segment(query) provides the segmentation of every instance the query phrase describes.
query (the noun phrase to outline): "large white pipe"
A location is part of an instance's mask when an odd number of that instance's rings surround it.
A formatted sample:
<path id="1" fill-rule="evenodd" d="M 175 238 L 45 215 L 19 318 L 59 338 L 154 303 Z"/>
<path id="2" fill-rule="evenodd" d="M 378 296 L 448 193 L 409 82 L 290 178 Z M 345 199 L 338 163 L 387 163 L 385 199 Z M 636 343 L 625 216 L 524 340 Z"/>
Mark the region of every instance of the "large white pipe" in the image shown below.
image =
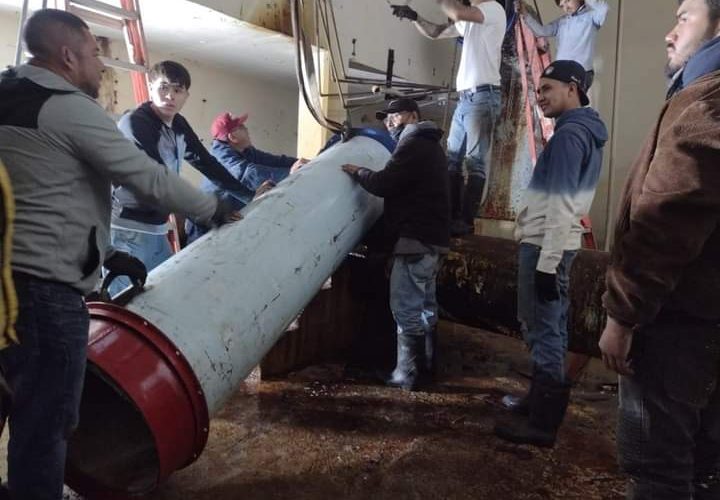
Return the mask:
<path id="1" fill-rule="evenodd" d="M 243 210 L 244 219 L 211 232 L 151 272 L 144 291 L 122 308 L 102 303 L 91 304 L 91 333 L 88 351 L 89 367 L 79 429 L 71 442 L 68 461 L 68 484 L 90 497 L 106 498 L 150 491 L 175 470 L 195 460 L 207 440 L 208 420 L 261 360 L 382 213 L 382 200 L 367 193 L 339 168 L 349 162 L 376 170 L 383 168 L 390 156 L 388 148 L 375 139 L 359 136 L 344 143 L 339 142 Z"/>
<path id="2" fill-rule="evenodd" d="M 125 307 L 148 320 L 162 331 L 187 358 L 202 386 L 211 416 L 219 408 L 239 382 L 245 378 L 277 341 L 288 326 L 308 303 L 382 212 L 382 201 L 357 186 L 339 167 L 346 162 L 379 169 L 390 159 L 388 150 L 372 138 L 358 137 L 346 143 L 337 144 L 245 209 L 243 220 L 210 233 L 150 273 L 145 291 Z"/>

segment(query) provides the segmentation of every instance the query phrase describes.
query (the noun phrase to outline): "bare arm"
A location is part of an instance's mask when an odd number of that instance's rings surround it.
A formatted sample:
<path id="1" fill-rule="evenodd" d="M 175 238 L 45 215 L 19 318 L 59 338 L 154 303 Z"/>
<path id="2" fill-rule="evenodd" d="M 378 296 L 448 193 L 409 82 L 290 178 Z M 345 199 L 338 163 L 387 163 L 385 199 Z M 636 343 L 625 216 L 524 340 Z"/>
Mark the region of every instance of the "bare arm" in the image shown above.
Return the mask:
<path id="1" fill-rule="evenodd" d="M 460 35 L 453 22 L 450 22 L 442 24 L 437 24 L 429 21 L 419 16 L 413 23 L 420 33 L 431 39 L 452 38 L 456 38 Z"/>
<path id="2" fill-rule="evenodd" d="M 485 22 L 485 17 L 481 9 L 470 6 L 466 6 L 457 0 L 442 0 L 439 5 L 443 11 L 453 22 L 462 21 L 472 22 L 481 24 Z"/>

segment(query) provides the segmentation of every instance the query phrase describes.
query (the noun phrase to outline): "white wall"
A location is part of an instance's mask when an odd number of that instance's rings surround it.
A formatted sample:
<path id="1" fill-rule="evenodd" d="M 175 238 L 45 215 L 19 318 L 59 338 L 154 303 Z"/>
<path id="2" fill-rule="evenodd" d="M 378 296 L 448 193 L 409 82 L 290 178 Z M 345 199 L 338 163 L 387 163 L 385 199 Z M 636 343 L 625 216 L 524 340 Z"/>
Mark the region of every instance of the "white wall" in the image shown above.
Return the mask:
<path id="1" fill-rule="evenodd" d="M 452 55 L 454 41 L 446 40 L 432 41 L 425 38 L 407 20 L 401 21 L 391 15 L 391 10 L 386 0 L 332 0 L 335 12 L 345 67 L 352 54 L 352 40 L 356 39 L 356 58 L 359 62 L 384 70 L 386 66 L 387 51 L 390 47 L 395 50 L 395 71 L 397 75 L 417 82 L 439 84 L 451 82 Z M 286 25 L 282 21 L 289 17 L 289 0 L 194 0 L 199 3 L 249 22 L 267 22 L 268 27 L 276 23 Z M 434 0 L 413 0 L 412 5 L 424 18 L 442 23 L 445 19 Z M 311 12 L 313 1 L 305 0 L 306 8 Z M 393 0 L 392 3 L 408 3 L 403 0 Z"/>

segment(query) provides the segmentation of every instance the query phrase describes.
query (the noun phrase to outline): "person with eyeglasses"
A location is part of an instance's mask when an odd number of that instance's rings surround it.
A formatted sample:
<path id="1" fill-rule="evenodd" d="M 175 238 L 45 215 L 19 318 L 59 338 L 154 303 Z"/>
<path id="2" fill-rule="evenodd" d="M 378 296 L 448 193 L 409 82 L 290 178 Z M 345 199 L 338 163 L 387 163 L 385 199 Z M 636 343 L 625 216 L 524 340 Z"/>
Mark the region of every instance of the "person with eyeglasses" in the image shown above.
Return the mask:
<path id="1" fill-rule="evenodd" d="M 150 100 L 122 116 L 118 123 L 119 130 L 149 156 L 175 173 L 179 173 L 183 161 L 187 162 L 220 188 L 238 200 L 239 204 L 247 204 L 255 194 L 226 170 L 206 149 L 188 122 L 180 113 L 190 95 L 191 77 L 187 69 L 180 63 L 173 61 L 163 61 L 153 66 L 149 73 Z M 111 241 L 115 248 L 127 252 L 141 260 L 149 271 L 158 266 L 173 254 L 167 235 L 169 212 L 139 199 L 124 186 L 113 186 L 113 209 L 111 225 Z M 125 277 L 119 277 L 109 286 L 109 292 L 112 297 L 131 284 Z M 178 220 L 178 230 L 184 225 Z"/>

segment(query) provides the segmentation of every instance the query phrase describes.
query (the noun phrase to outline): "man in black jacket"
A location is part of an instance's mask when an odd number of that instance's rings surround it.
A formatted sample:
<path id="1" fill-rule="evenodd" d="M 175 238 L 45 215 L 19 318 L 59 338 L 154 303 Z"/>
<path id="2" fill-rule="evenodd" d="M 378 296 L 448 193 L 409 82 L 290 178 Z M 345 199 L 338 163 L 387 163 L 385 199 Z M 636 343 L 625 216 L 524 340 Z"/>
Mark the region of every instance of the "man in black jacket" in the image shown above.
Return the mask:
<path id="1" fill-rule="evenodd" d="M 389 234 L 394 242 L 394 260 L 390 283 L 390 306 L 397 325 L 398 341 L 397 366 L 386 383 L 409 390 L 416 390 L 422 373 L 432 373 L 437 320 L 436 279 L 441 255 L 447 253 L 449 245 L 449 209 L 447 159 L 440 144 L 442 132 L 432 121 L 420 121 L 420 113 L 417 103 L 411 99 L 403 98 L 391 102 L 385 111 L 394 128 L 402 129 L 397 147 L 390 160 L 383 170 L 377 172 L 353 165 L 343 165 L 342 169 L 371 193 L 385 199 L 385 220 Z"/>

